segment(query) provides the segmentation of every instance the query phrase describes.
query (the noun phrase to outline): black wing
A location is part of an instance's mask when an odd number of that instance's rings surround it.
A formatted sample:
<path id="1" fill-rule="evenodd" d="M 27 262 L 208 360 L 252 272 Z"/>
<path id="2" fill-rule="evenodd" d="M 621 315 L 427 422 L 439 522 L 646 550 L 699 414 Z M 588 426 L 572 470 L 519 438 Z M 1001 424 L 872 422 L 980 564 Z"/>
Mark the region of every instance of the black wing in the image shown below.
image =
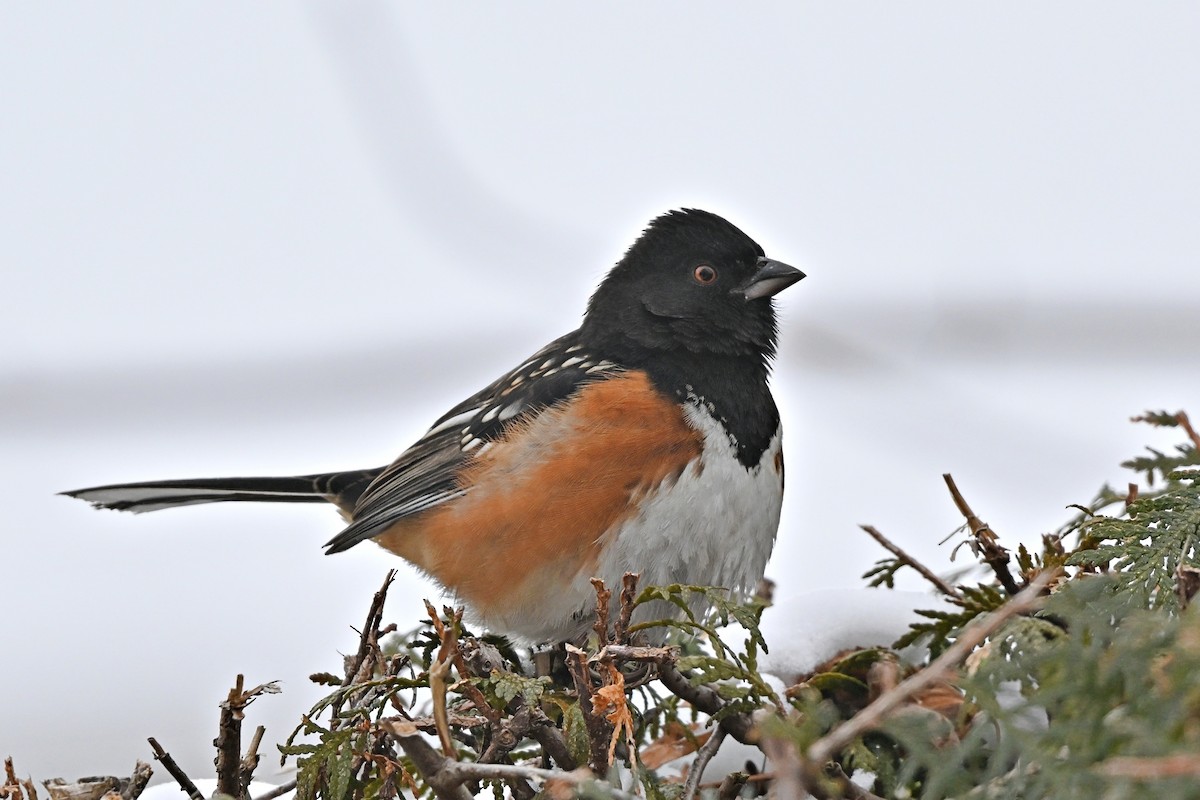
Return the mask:
<path id="1" fill-rule="evenodd" d="M 509 373 L 455 407 L 438 420 L 423 437 L 380 473 L 359 499 L 352 515 L 352 523 L 327 544 L 327 553 L 338 553 L 378 534 L 399 519 L 429 509 L 465 494 L 458 479 L 463 467 L 515 423 L 571 396 L 582 386 L 623 371 L 619 365 L 587 353 L 578 342 L 578 331 L 552 342 Z"/>

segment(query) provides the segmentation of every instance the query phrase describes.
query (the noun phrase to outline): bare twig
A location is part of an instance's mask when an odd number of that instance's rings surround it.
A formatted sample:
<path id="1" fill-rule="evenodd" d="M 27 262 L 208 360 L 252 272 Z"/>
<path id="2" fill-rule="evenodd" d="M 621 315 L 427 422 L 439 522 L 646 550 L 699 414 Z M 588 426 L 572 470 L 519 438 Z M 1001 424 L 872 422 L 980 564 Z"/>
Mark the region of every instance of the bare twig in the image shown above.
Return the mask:
<path id="1" fill-rule="evenodd" d="M 588 770 L 582 769 L 571 772 L 557 771 L 519 765 L 491 764 L 481 764 L 466 762 L 459 762 L 451 766 L 451 775 L 461 776 L 463 780 L 472 779 L 492 780 L 516 777 L 540 781 L 549 784 L 558 782 L 573 786 L 589 786 L 597 793 L 615 800 L 642 800 L 634 795 L 617 787 L 600 781 Z"/>
<path id="2" fill-rule="evenodd" d="M 447 695 L 448 678 L 450 671 L 450 665 L 443 660 L 435 660 L 431 665 L 428 673 L 432 699 L 432 712 L 440 744 L 444 755 L 452 757 L 456 754 L 450 732 L 448 718 Z"/>
<path id="3" fill-rule="evenodd" d="M 739 797 L 743 788 L 748 782 L 748 775 L 744 772 L 734 772 L 728 774 L 719 782 L 702 785 L 702 788 L 716 788 L 718 800 L 734 800 Z"/>
<path id="4" fill-rule="evenodd" d="M 776 800 L 799 800 L 808 797 L 801 775 L 802 765 L 796 746 L 792 743 L 779 738 L 769 737 L 762 742 L 761 747 L 775 767 L 776 777 L 772 784 L 771 789 Z"/>
<path id="5" fill-rule="evenodd" d="M 824 764 L 861 735 L 877 727 L 884 718 L 919 691 L 941 680 L 981 643 L 1012 617 L 1035 608 L 1042 601 L 1042 592 L 1056 576 L 1057 570 L 1045 570 L 1026 587 L 999 609 L 975 620 L 960 633 L 955 642 L 927 667 L 912 675 L 890 690 L 885 692 L 850 719 L 840 725 L 809 747 L 806 758 L 817 764 Z"/>
<path id="6" fill-rule="evenodd" d="M 148 764 L 138 760 L 131 775 L 127 778 L 112 776 L 91 776 L 68 781 L 58 777 L 42 781 L 52 800 L 134 800 L 142 794 L 153 772 Z M 11 768 L 11 761 L 6 759 L 6 783 L 0 787 L 0 798 L 7 800 L 38 800 L 38 793 L 31 780 L 16 780 Z"/>
<path id="7" fill-rule="evenodd" d="M 705 768 L 718 751 L 727 734 L 725 730 L 718 726 L 707 740 L 696 752 L 696 756 L 691 765 L 680 800 L 694 800 L 698 791 Z"/>
<path id="8" fill-rule="evenodd" d="M 297 781 L 293 779 L 277 787 L 254 798 L 254 800 L 273 800 L 296 789 Z"/>
<path id="9" fill-rule="evenodd" d="M 243 786 L 247 788 L 245 793 L 248 798 L 248 787 L 253 778 L 253 774 L 260 760 L 258 749 L 265 731 L 265 726 L 259 725 L 256 729 L 251 741 L 240 763 L 239 770 L 239 778 Z"/>
<path id="10" fill-rule="evenodd" d="M 1160 757 L 1112 757 L 1098 764 L 1093 770 L 1098 773 L 1107 777 L 1141 780 L 1160 780 L 1173 777 L 1183 777 L 1200 778 L 1200 759 L 1193 753 L 1182 753 Z"/>
<path id="11" fill-rule="evenodd" d="M 217 755 L 214 761 L 217 773 L 217 792 L 236 798 L 245 798 L 245 792 L 240 773 L 240 733 L 244 707 L 240 702 L 243 695 L 244 675 L 237 674 L 235 686 L 230 690 L 226 701 L 220 705 L 221 712 L 218 735 L 214 743 L 217 749 Z"/>
<path id="12" fill-rule="evenodd" d="M 914 569 L 945 595 L 955 598 L 961 598 L 961 593 L 923 564 L 911 556 L 885 536 L 872 525 L 859 525 L 863 530 L 887 550 L 895 555 L 901 562 Z"/>
<path id="13" fill-rule="evenodd" d="M 741 785 L 767 782 L 775 780 L 777 776 L 774 771 L 757 773 L 747 775 L 743 773 L 738 782 Z M 738 773 L 730 773 L 732 775 L 721 781 L 714 781 L 701 784 L 699 789 L 717 789 L 726 785 L 728 778 Z"/>
<path id="14" fill-rule="evenodd" d="M 676 652 L 670 651 L 669 656 L 658 662 L 659 678 L 666 688 L 698 710 L 711 716 L 715 715 L 725 707 L 726 703 L 712 688 L 702 685 L 693 685 L 675 666 Z M 753 721 L 748 714 L 731 713 L 721 717 L 719 726 L 740 743 L 757 745 Z"/>
<path id="15" fill-rule="evenodd" d="M 217 755 L 214 761 L 217 773 L 217 792 L 245 800 L 249 800 L 247 788 L 258 761 L 257 747 L 262 734 L 258 732 L 245 760 L 241 754 L 241 729 L 246 707 L 261 695 L 281 692 L 277 682 L 269 682 L 244 690 L 244 675 L 238 674 L 225 702 L 220 705 L 221 712 L 218 735 L 214 743 L 217 749 Z"/>
<path id="16" fill-rule="evenodd" d="M 1010 596 L 1016 595 L 1020 590 L 1010 571 L 1009 564 L 1009 551 L 999 544 L 997 536 L 993 530 L 974 513 L 957 487 L 951 475 L 947 472 L 943 477 L 951 494 L 956 506 L 965 519 L 978 552 L 982 555 L 984 561 L 993 571 L 1001 585 Z"/>
<path id="17" fill-rule="evenodd" d="M 852 782 L 836 763 L 824 767 L 816 762 L 799 757 L 795 743 L 784 739 L 770 738 L 763 741 L 763 748 L 776 766 L 772 791 L 777 800 L 796 800 L 811 797 L 821 800 L 884 800 L 878 796 Z"/>
<path id="18" fill-rule="evenodd" d="M 22 789 L 22 784 L 15 775 L 15 770 L 13 760 L 11 756 L 7 756 L 4 761 L 5 773 L 5 781 L 0 787 L 0 798 L 6 798 L 9 800 L 24 800 Z"/>
<path id="19" fill-rule="evenodd" d="M 542 746 L 544 753 L 563 770 L 572 771 L 580 767 L 571 752 L 562 733 L 546 715 L 541 709 L 536 709 L 533 713 L 535 723 L 530 732 L 530 736 Z"/>
<path id="20" fill-rule="evenodd" d="M 1193 427 L 1187 415 L 1184 411 L 1179 411 L 1175 416 L 1176 421 L 1185 431 L 1195 448 L 1200 452 L 1200 434 Z"/>
<path id="21" fill-rule="evenodd" d="M 562 783 L 571 786 L 592 786 L 599 793 L 616 800 L 637 800 L 633 795 L 618 788 L 598 781 L 591 771 L 584 769 L 569 771 L 551 770 L 520 765 L 498 764 L 484 764 L 476 762 L 457 762 L 447 759 L 435 750 L 418 734 L 399 732 L 394 736 L 440 800 L 469 800 L 470 795 L 462 785 L 471 780 L 532 780 L 547 784 Z"/>
<path id="22" fill-rule="evenodd" d="M 497 763 L 516 747 L 524 737 L 530 733 L 533 726 L 531 713 L 528 707 L 523 705 L 507 722 L 496 725 L 493 729 L 490 741 L 487 747 L 477 760 L 482 763 Z"/>
<path id="23" fill-rule="evenodd" d="M 610 644 L 606 646 L 589 660 L 593 662 L 608 661 L 660 663 L 664 660 L 674 657 L 675 653 L 674 649 L 669 647 L 651 647 Z"/>
<path id="24" fill-rule="evenodd" d="M 352 685 L 369 681 L 374 674 L 382 655 L 377 639 L 388 629 L 381 629 L 382 615 L 389 587 L 396 575 L 396 570 L 389 570 L 381 587 L 374 595 L 364 625 L 360 631 L 359 646 L 355 654 L 345 658 L 344 675 L 339 686 L 344 689 L 349 689 Z M 346 718 L 342 712 L 344 705 L 348 702 L 353 706 L 361 700 L 364 694 L 370 691 L 369 688 L 356 691 L 339 692 L 331 708 L 330 720 L 330 730 L 337 730 Z"/>
<path id="25" fill-rule="evenodd" d="M 435 750 L 420 734 L 403 733 L 396 729 L 393 736 L 438 798 L 442 800 L 472 800 L 471 793 L 462 785 L 466 779 L 459 780 L 447 774 L 446 770 L 453 762 Z"/>
<path id="26" fill-rule="evenodd" d="M 9 756 L 4 759 L 5 777 L 4 784 L 0 786 L 0 797 L 9 800 L 38 800 L 38 794 L 36 788 L 31 780 L 16 778 L 13 759 Z M 117 779 L 101 779 L 81 779 L 76 785 L 81 784 L 85 781 L 116 780 Z M 47 780 L 46 787 L 53 795 L 54 791 L 51 787 L 55 784 Z M 134 778 L 121 782 L 121 785 L 128 785 Z M 149 769 L 146 765 L 139 761 L 137 766 Z M 136 767 L 134 777 L 138 775 Z M 143 780 L 142 787 L 146 784 Z M 88 787 L 89 792 L 93 787 Z"/>
<path id="27" fill-rule="evenodd" d="M 461 676 L 489 677 L 493 671 L 505 669 L 503 659 L 495 647 L 473 639 L 468 639 L 455 649 L 455 666 Z M 479 713 L 485 715 L 492 724 L 499 723 L 503 715 L 501 711 L 492 707 L 477 686 L 473 682 L 463 681 L 459 687 L 469 697 Z"/>
<path id="28" fill-rule="evenodd" d="M 127 782 L 123 784 L 120 793 L 122 800 L 137 800 L 144 790 L 153 774 L 152 768 L 145 762 L 137 759 L 133 772 Z M 30 800 L 37 800 L 37 794 L 32 792 Z"/>
<path id="29" fill-rule="evenodd" d="M 596 618 L 593 627 L 599 647 L 603 647 L 609 640 L 609 604 L 613 593 L 606 586 L 603 580 L 592 577 L 591 582 L 597 596 L 596 610 L 595 614 Z"/>
<path id="30" fill-rule="evenodd" d="M 624 573 L 622 581 L 622 589 L 620 597 L 620 604 L 618 617 L 614 629 L 613 642 L 617 644 L 626 644 L 628 639 L 628 630 L 637 595 L 637 589 L 640 573 Z"/>
<path id="31" fill-rule="evenodd" d="M 613 728 L 604 717 L 596 711 L 593 689 L 585 652 L 568 644 L 566 650 L 567 665 L 579 697 L 579 706 L 584 718 L 589 744 L 589 760 L 591 768 L 598 774 L 607 774 L 609 766 L 608 747 L 612 739 Z"/>
<path id="32" fill-rule="evenodd" d="M 157 760 L 161 762 L 167 771 L 192 800 L 206 800 L 194 783 L 172 758 L 152 736 L 147 739 Z"/>
<path id="33" fill-rule="evenodd" d="M 114 776 L 88 776 L 69 782 L 61 778 L 53 778 L 42 782 L 52 800 L 99 800 L 110 796 L 119 796 L 121 779 Z M 9 798 L 20 798 L 20 786 L 10 785 L 0 789 L 0 796 L 4 796 L 6 791 L 16 790 L 15 796 L 8 793 Z"/>

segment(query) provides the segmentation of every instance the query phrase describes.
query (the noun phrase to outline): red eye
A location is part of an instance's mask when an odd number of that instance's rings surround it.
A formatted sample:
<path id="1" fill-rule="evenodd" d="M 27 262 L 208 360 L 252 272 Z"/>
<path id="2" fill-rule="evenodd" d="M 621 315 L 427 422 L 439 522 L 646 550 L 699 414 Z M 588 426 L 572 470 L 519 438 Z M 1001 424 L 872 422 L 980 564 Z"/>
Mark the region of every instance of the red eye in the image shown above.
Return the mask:
<path id="1" fill-rule="evenodd" d="M 717 280 L 717 273 L 715 269 L 708 265 L 698 265 L 693 272 L 693 277 L 696 282 L 702 285 L 709 285 L 713 283 Z"/>

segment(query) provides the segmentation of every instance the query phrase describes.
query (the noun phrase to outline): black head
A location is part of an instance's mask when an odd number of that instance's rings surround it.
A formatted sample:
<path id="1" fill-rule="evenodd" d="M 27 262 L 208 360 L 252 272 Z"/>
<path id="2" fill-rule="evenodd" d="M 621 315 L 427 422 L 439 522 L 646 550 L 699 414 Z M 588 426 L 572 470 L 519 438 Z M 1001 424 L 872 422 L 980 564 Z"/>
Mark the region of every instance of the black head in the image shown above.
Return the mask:
<path id="1" fill-rule="evenodd" d="M 616 353 L 661 356 L 666 351 L 683 351 L 696 354 L 750 357 L 763 365 L 775 352 L 776 324 L 772 296 L 804 276 L 799 270 L 765 258 L 763 249 L 745 233 L 721 217 L 700 209 L 673 211 L 656 218 L 604 279 L 591 299 L 581 331 L 584 338 Z"/>

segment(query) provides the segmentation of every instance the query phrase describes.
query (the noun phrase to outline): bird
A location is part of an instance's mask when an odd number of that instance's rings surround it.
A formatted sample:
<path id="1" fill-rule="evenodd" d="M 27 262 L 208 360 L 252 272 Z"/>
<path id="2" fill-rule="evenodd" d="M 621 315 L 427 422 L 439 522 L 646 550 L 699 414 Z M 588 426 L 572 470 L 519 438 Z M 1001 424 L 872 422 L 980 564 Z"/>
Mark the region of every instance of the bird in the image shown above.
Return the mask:
<path id="1" fill-rule="evenodd" d="M 384 467 L 292 477 L 247 477 L 171 480 L 107 485 L 61 493 L 103 508 L 137 512 L 217 502 L 332 502 L 348 524 L 324 546 L 333 555 L 370 539 L 415 566 L 467 609 L 470 622 L 529 644 L 585 641 L 594 624 L 596 598 L 593 577 L 618 587 L 625 573 L 639 573 L 641 585 L 715 585 L 744 596 L 761 581 L 778 532 L 785 480 L 780 415 L 767 383 L 779 336 L 773 296 L 805 277 L 799 269 L 766 257 L 763 248 L 731 222 L 711 212 L 686 208 L 665 212 L 651 221 L 593 291 L 580 325 L 442 415 L 419 440 Z M 671 617 L 677 610 L 661 600 L 639 607 L 635 620 Z"/>

